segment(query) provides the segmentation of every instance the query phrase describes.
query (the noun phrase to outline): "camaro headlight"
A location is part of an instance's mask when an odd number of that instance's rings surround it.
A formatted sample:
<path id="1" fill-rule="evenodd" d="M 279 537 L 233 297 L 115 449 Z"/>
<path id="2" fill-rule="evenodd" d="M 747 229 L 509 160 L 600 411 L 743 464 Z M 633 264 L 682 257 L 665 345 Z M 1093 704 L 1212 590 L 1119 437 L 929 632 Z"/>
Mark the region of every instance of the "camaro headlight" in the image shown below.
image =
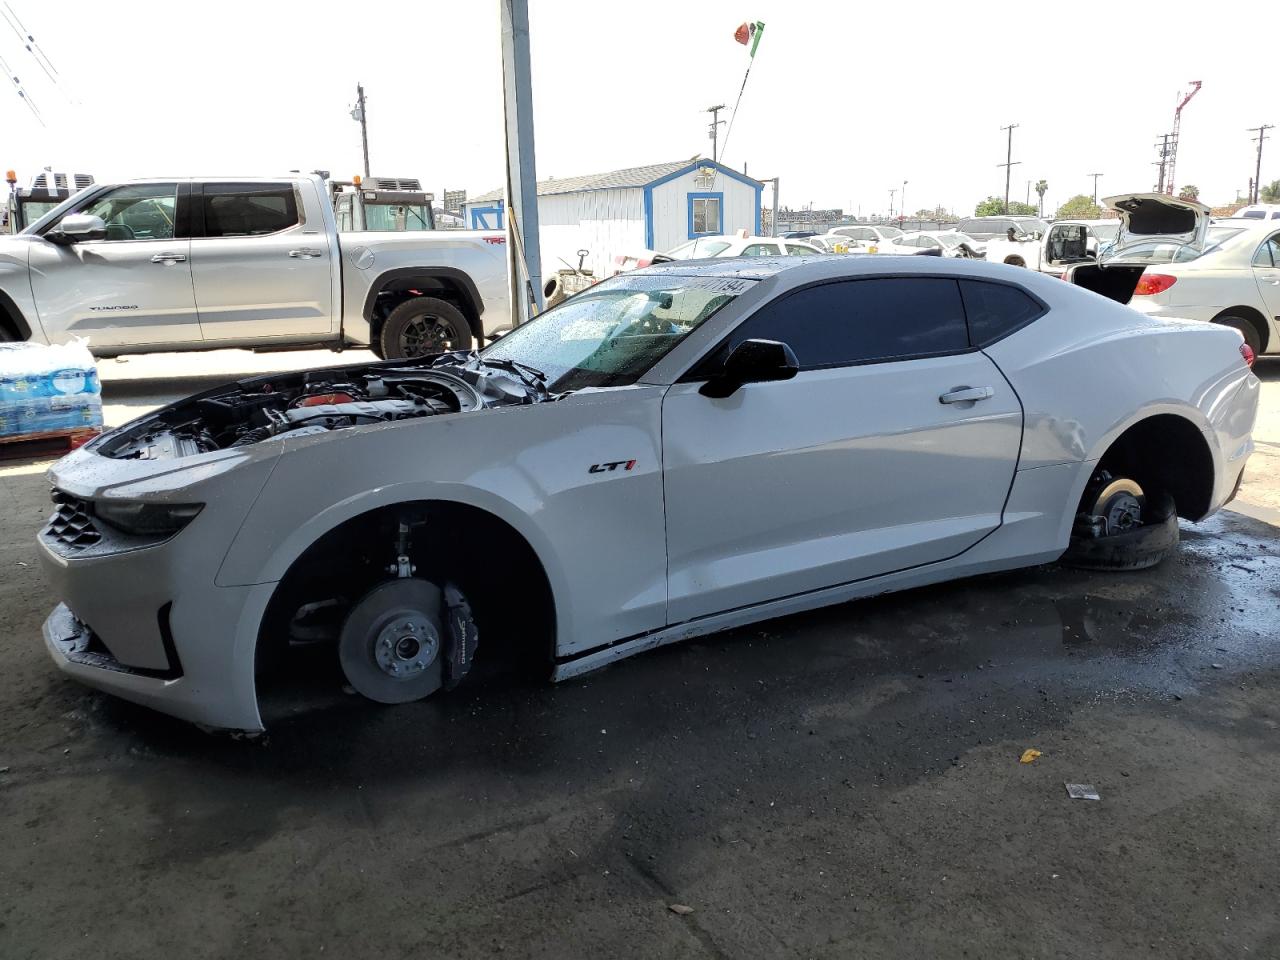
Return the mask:
<path id="1" fill-rule="evenodd" d="M 94 516 L 120 531 L 133 536 L 162 537 L 172 536 L 186 526 L 203 509 L 203 504 L 172 504 L 119 500 L 99 500 L 94 503 Z"/>

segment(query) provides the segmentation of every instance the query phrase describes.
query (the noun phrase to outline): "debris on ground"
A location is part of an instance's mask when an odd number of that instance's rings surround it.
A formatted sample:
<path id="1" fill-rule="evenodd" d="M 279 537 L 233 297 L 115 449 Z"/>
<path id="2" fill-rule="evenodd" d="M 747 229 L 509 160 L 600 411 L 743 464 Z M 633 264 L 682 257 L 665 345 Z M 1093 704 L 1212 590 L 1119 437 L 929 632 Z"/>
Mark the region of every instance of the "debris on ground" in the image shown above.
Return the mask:
<path id="1" fill-rule="evenodd" d="M 1021 755 L 1019 762 L 1023 764 L 1029 764 L 1033 762 L 1038 758 L 1042 756 L 1042 752 L 1033 748 L 1027 748 Z"/>
<path id="2" fill-rule="evenodd" d="M 1080 784 L 1066 783 L 1065 786 L 1069 797 L 1073 799 L 1100 800 L 1100 796 L 1094 786 L 1086 784 Z"/>
<path id="3" fill-rule="evenodd" d="M 692 907 L 682 904 L 674 903 L 668 905 L 668 909 L 675 914 L 683 916 L 688 915 L 694 912 Z"/>

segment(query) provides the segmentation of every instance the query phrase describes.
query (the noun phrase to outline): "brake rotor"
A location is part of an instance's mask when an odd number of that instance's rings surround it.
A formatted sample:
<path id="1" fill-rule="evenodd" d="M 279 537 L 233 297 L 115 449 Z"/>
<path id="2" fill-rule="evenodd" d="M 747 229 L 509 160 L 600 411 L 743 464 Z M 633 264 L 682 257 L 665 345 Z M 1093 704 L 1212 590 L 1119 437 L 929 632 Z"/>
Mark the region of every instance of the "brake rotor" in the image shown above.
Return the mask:
<path id="1" fill-rule="evenodd" d="M 1120 478 L 1107 483 L 1099 492 L 1090 513 L 1095 517 L 1101 518 L 1104 524 L 1103 535 L 1108 536 L 1127 532 L 1142 526 L 1146 499 L 1141 487 L 1135 482 L 1126 478 Z"/>
<path id="2" fill-rule="evenodd" d="M 350 685 L 363 696 L 380 703 L 402 703 L 425 698 L 443 685 L 443 653 L 445 634 L 443 593 L 439 587 L 423 579 L 407 577 L 389 581 L 374 588 L 352 607 L 342 627 L 339 638 L 339 653 L 342 669 Z"/>

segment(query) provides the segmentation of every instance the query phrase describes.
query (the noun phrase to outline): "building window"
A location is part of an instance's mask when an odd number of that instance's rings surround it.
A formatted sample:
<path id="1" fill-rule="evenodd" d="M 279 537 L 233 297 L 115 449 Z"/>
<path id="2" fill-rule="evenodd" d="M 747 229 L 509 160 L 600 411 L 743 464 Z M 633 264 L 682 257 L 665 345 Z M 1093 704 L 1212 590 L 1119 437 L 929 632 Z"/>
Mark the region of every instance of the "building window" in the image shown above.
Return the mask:
<path id="1" fill-rule="evenodd" d="M 719 234 L 723 232 L 723 220 L 722 215 L 723 193 L 701 193 L 699 194 L 689 194 L 689 231 L 688 235 L 691 239 L 700 236 Z"/>

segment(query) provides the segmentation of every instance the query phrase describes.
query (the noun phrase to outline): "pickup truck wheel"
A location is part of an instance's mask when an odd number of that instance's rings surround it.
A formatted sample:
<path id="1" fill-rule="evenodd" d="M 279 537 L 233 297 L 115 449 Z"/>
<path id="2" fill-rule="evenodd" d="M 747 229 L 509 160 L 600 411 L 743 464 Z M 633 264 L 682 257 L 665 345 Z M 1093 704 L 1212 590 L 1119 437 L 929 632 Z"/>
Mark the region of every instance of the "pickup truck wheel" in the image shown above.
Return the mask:
<path id="1" fill-rule="evenodd" d="M 1256 356 L 1262 353 L 1261 338 L 1257 329 L 1252 323 L 1245 319 L 1234 316 L 1225 316 L 1214 320 L 1219 324 L 1239 331 Z"/>
<path id="2" fill-rule="evenodd" d="M 408 359 L 470 349 L 474 341 L 466 319 L 456 307 L 445 301 L 431 297 L 419 297 L 404 302 L 391 311 L 382 328 L 380 338 L 382 356 L 388 359 Z"/>

